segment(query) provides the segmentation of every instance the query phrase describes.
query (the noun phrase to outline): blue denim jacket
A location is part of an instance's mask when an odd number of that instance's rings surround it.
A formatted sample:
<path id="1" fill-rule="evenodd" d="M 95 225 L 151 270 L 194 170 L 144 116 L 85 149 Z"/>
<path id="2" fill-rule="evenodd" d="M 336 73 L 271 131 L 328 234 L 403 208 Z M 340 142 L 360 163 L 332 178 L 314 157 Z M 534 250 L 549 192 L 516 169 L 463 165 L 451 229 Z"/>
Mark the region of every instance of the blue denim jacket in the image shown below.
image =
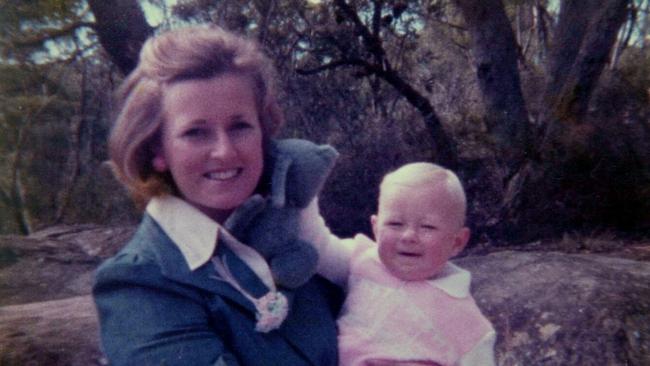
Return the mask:
<path id="1" fill-rule="evenodd" d="M 118 254 L 101 265 L 97 272 L 93 293 L 100 321 L 102 347 L 112 365 L 287 365 L 337 365 L 337 339 L 335 318 L 342 302 L 342 293 L 339 289 L 319 276 L 314 276 L 296 288 L 283 290 L 290 303 L 290 312 L 280 328 L 268 333 L 255 332 L 255 309 L 252 303 L 227 283 L 218 280 L 213 265 L 209 262 L 193 271 L 189 269 L 180 250 L 151 217 L 146 214 L 132 239 Z M 274 149 L 275 155 L 266 164 L 273 169 L 270 198 L 283 204 L 272 206 L 280 207 L 296 198 L 295 192 L 303 192 L 305 198 L 311 198 L 320 188 L 331 166 L 323 166 L 322 170 L 283 179 L 279 190 L 277 170 L 282 166 L 281 161 L 293 161 L 291 169 L 285 169 L 289 174 L 313 167 L 300 157 L 305 154 L 290 154 L 294 157 L 289 160 L 281 154 L 288 149 Z M 224 245 L 218 245 L 216 255 L 229 256 L 229 269 L 245 289 L 255 296 L 263 295 L 267 289 L 251 270 Z M 304 177 L 313 177 L 313 182 L 297 190 Z"/>

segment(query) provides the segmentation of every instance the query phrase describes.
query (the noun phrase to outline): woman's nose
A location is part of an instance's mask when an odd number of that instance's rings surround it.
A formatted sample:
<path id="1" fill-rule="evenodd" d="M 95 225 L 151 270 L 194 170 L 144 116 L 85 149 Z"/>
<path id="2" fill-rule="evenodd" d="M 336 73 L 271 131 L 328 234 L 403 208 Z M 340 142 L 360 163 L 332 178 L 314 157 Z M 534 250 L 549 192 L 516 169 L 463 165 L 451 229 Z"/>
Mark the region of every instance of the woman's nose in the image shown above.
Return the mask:
<path id="1" fill-rule="evenodd" d="M 217 159 L 226 160 L 232 158 L 236 155 L 236 150 L 234 145 L 230 138 L 225 134 L 216 139 L 216 140 L 211 147 L 210 152 L 210 157 Z"/>

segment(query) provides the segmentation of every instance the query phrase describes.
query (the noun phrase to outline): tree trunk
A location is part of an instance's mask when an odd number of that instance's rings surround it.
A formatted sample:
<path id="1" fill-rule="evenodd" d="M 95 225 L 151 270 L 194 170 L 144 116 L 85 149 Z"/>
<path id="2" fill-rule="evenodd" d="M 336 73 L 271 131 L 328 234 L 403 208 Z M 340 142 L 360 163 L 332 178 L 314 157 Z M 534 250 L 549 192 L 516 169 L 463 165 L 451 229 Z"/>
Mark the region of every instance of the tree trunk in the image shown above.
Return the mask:
<path id="1" fill-rule="evenodd" d="M 537 145 L 535 159 L 528 161 L 508 184 L 503 202 L 497 235 L 503 237 L 516 237 L 522 241 L 554 234 L 580 223 L 577 194 L 586 194 L 571 189 L 588 186 L 585 182 L 593 179 L 582 173 L 576 173 L 576 169 L 589 172 L 597 162 L 590 157 L 600 148 L 592 143 L 593 126 L 585 120 L 591 98 L 611 53 L 619 30 L 625 19 L 629 0 L 616 0 L 575 2 L 567 0 L 562 3 L 561 13 L 547 70 L 550 74 L 547 81 L 545 107 L 542 118 L 545 129 L 542 140 Z"/>
<path id="2" fill-rule="evenodd" d="M 57 209 L 55 215 L 54 222 L 58 224 L 62 222 L 63 218 L 71 199 L 76 182 L 80 174 L 82 132 L 86 119 L 87 80 L 87 66 L 85 61 L 82 61 L 82 66 L 80 88 L 81 92 L 79 109 L 77 115 L 73 116 L 70 122 L 68 135 L 70 145 L 66 162 L 64 182 L 57 196 Z"/>
<path id="3" fill-rule="evenodd" d="M 497 151 L 501 161 L 512 170 L 516 169 L 521 163 L 529 146 L 529 128 L 528 113 L 521 89 L 518 68 L 518 48 L 514 34 L 502 3 L 498 0 L 485 1 L 481 0 L 455 0 L 463 14 L 471 37 L 472 52 L 474 56 L 476 65 L 476 71 L 486 108 L 486 114 L 485 118 L 490 134 L 495 138 Z"/>
<path id="4" fill-rule="evenodd" d="M 74 187 L 79 176 L 80 154 L 80 148 L 81 132 L 84 121 L 84 116 L 73 116 L 69 129 L 69 138 L 70 146 L 66 163 L 65 170 L 66 174 L 64 178 L 64 182 L 60 190 L 57 195 L 57 209 L 55 215 L 54 221 L 57 225 L 62 222 L 65 213 L 69 205 L 73 193 Z"/>
<path id="5" fill-rule="evenodd" d="M 552 43 L 546 70 L 547 79 L 546 92 L 544 98 L 546 105 L 551 105 L 555 104 L 555 99 L 562 88 L 578 55 L 581 46 L 588 30 L 588 25 L 601 0 L 585 0 L 583 1 L 562 1 L 560 11 L 558 23 L 552 37 Z"/>
<path id="6" fill-rule="evenodd" d="M 21 234 L 28 235 L 32 232 L 29 215 L 25 206 L 24 194 L 24 190 L 21 179 L 22 160 L 24 141 L 25 143 L 25 135 L 31 126 L 33 119 L 28 117 L 24 125 L 19 129 L 15 155 L 12 167 L 10 198 L 11 206 L 13 210 L 15 222 Z"/>
<path id="7" fill-rule="evenodd" d="M 123 74 L 128 74 L 136 67 L 140 50 L 143 44 L 153 31 L 146 21 L 144 14 L 137 0 L 116 0 L 112 1 L 98 0 L 89 0 L 89 5 L 96 19 L 96 24 L 95 28 L 102 46 Z"/>
<path id="8" fill-rule="evenodd" d="M 630 0 L 608 0 L 606 1 L 598 1 L 598 8 L 594 13 L 589 12 L 591 21 L 575 59 L 565 79 L 561 85 L 554 85 L 550 87 L 560 87 L 558 99 L 551 107 L 556 114 L 553 119 L 577 123 L 582 122 L 587 112 L 590 100 L 600 77 L 608 61 L 619 30 L 625 20 Z"/>

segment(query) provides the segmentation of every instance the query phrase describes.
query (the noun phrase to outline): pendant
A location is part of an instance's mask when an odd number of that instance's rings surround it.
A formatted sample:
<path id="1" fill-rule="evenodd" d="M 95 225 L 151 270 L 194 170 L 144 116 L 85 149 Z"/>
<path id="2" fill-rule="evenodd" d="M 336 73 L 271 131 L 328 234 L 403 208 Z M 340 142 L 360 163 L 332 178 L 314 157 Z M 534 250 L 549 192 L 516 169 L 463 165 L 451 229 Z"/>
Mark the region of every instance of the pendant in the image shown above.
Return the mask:
<path id="1" fill-rule="evenodd" d="M 266 333 L 272 330 L 279 328 L 286 317 L 288 313 L 288 300 L 280 291 L 270 291 L 259 299 L 255 299 L 254 303 L 256 308 L 256 331 Z"/>

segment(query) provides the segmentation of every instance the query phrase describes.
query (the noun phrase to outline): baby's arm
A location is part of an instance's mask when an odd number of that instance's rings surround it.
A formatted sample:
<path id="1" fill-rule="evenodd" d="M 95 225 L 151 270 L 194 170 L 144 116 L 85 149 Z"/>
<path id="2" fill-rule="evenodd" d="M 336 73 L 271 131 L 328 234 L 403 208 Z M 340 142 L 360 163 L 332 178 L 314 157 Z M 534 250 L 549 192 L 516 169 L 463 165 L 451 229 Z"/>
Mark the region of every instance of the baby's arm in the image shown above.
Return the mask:
<path id="1" fill-rule="evenodd" d="M 346 285 L 349 271 L 350 258 L 356 246 L 354 241 L 349 239 L 343 240 L 331 233 L 319 211 L 318 202 L 316 198 L 301 212 L 300 223 L 300 231 L 299 238 L 313 244 L 319 254 L 319 261 L 317 269 L 318 273 L 327 279 L 336 284 L 343 287 Z"/>

